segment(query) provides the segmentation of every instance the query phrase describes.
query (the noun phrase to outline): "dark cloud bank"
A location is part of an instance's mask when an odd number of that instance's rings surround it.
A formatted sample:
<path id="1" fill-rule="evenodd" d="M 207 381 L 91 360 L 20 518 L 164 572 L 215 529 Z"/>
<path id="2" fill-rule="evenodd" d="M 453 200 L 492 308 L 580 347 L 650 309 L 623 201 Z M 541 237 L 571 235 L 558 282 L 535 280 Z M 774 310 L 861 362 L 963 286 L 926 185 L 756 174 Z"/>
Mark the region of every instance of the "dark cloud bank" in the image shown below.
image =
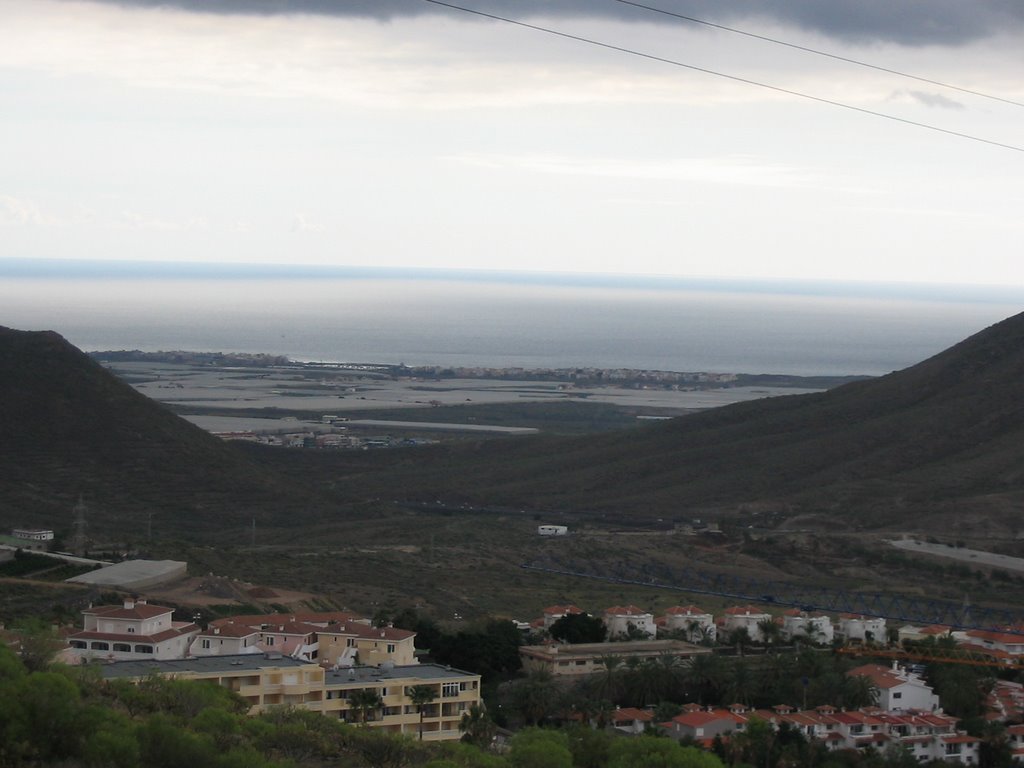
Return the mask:
<path id="1" fill-rule="evenodd" d="M 746 18 L 778 22 L 854 42 L 893 42 L 906 45 L 961 44 L 1003 31 L 1024 29 L 1024 3 L 1019 0 L 858 0 L 735 0 L 725 3 L 718 0 L 641 0 L 646 5 L 719 23 L 737 23 Z M 166 7 L 225 14 L 273 14 L 302 13 L 369 18 L 385 21 L 403 17 L 459 13 L 421 0 L 105 0 L 123 6 Z M 681 23 L 668 17 L 611 0 L 451 0 L 455 4 L 519 19 L 540 14 L 549 17 L 603 17 L 631 21 Z"/>

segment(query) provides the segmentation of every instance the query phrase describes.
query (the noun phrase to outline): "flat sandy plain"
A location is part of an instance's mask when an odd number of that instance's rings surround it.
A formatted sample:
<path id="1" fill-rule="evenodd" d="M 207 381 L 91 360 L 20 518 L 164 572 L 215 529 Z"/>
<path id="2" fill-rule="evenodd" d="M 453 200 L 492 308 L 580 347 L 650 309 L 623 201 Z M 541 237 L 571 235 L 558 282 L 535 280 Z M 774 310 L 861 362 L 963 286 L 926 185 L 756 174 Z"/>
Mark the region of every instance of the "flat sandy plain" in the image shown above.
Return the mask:
<path id="1" fill-rule="evenodd" d="M 158 401 L 188 409 L 220 411 L 219 415 L 189 415 L 187 419 L 210 431 L 279 430 L 285 427 L 307 428 L 315 422 L 293 418 L 288 412 L 313 412 L 358 420 L 360 411 L 391 409 L 418 409 L 466 404 L 505 404 L 561 401 L 594 402 L 680 414 L 749 400 L 822 391 L 817 389 L 785 387 L 745 387 L 684 390 L 607 386 L 579 387 L 560 382 L 477 379 L 389 379 L 287 369 L 214 368 L 167 363 L 118 362 L 110 368 L 129 379 L 138 391 Z M 267 410 L 266 418 L 253 417 L 252 410 Z M 229 415 L 234 410 L 249 412 L 236 418 Z"/>

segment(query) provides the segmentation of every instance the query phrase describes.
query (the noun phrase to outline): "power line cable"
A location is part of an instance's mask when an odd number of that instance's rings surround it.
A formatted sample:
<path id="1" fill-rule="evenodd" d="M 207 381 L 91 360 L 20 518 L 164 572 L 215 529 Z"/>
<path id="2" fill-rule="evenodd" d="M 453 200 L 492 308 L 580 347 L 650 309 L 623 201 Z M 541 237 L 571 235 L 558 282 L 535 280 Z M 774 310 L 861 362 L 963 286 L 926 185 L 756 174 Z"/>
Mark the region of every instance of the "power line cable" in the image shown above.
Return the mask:
<path id="1" fill-rule="evenodd" d="M 1024 103 L 983 92 L 881 66 L 774 38 L 719 24 L 630 0 L 614 0 L 619 3 L 697 24 L 779 45 L 867 68 L 976 96 L 1024 108 Z"/>
<path id="2" fill-rule="evenodd" d="M 937 132 L 956 137 L 1014 151 L 1024 153 L 1024 147 L 1005 143 L 861 107 L 737 76 L 624 47 L 497 15 L 439 0 L 423 0 L 431 4 L 514 25 L 568 39 L 703 73 L 797 97 Z"/>

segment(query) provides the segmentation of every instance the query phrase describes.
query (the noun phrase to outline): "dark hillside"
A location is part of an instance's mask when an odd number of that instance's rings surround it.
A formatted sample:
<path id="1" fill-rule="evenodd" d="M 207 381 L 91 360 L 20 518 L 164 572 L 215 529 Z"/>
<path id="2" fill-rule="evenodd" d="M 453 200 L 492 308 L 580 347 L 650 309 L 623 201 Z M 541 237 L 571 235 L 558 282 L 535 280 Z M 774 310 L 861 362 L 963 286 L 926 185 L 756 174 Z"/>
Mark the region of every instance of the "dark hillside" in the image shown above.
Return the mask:
<path id="1" fill-rule="evenodd" d="M 387 488 L 400 487 L 415 496 L 581 510 L 613 510 L 635 514 L 677 516 L 696 510 L 759 503 L 797 513 L 824 513 L 837 525 L 906 525 L 944 511 L 981 514 L 995 527 L 1015 531 L 1024 494 L 1024 316 L 1018 314 L 913 367 L 874 380 L 857 382 L 820 394 L 776 398 L 734 405 L 633 430 L 572 439 L 533 438 L 499 441 L 419 452 L 401 457 L 373 457 L 387 463 Z M 351 486 L 380 493 L 384 483 L 369 466 L 365 472 L 350 478 Z"/>
<path id="2" fill-rule="evenodd" d="M 0 525 L 42 525 L 60 530 L 70 527 L 72 508 L 81 494 L 89 509 L 89 530 L 98 535 L 118 530 L 123 538 L 140 539 L 150 513 L 154 514 L 153 530 L 162 534 L 188 535 L 245 526 L 253 515 L 264 520 L 274 511 L 306 509 L 304 494 L 294 493 L 265 468 L 256 466 L 242 454 L 132 389 L 53 332 L 27 332 L 0 328 L 0 503 Z"/>

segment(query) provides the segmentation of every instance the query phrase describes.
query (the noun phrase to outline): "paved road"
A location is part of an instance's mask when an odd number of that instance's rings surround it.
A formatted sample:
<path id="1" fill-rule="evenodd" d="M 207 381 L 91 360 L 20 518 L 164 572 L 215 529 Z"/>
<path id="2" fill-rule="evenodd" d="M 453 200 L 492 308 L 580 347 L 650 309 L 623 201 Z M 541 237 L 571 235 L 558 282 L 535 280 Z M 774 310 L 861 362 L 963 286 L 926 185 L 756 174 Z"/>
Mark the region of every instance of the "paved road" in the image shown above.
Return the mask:
<path id="1" fill-rule="evenodd" d="M 987 567 L 995 567 L 1010 571 L 1024 572 L 1024 558 L 1015 557 L 966 548 L 951 547 L 947 545 L 927 542 L 909 538 L 905 538 L 900 540 L 890 541 L 892 545 L 902 550 L 943 557 Z"/>

